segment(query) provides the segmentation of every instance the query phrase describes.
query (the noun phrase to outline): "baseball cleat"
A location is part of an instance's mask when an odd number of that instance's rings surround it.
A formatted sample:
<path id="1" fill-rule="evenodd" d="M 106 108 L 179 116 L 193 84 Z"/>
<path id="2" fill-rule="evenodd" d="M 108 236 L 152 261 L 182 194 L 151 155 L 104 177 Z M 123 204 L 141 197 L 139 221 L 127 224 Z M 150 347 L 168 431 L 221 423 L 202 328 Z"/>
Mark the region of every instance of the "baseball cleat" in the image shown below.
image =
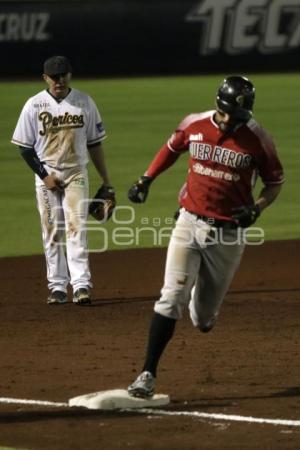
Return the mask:
<path id="1" fill-rule="evenodd" d="M 143 371 L 132 384 L 128 386 L 127 390 L 129 395 L 134 397 L 145 398 L 150 398 L 152 397 L 154 393 L 155 383 L 155 379 L 153 375 L 148 371 Z"/>
<path id="2" fill-rule="evenodd" d="M 205 333 L 209 332 L 210 331 L 211 331 L 214 326 L 216 322 L 216 318 L 215 317 L 213 318 L 206 323 L 200 326 L 199 327 L 200 331 L 204 332 Z"/>
<path id="3" fill-rule="evenodd" d="M 78 288 L 80 289 L 76 290 L 73 296 L 73 303 L 80 305 L 87 305 L 91 304 L 91 300 L 90 293 L 88 288 Z"/>
<path id="4" fill-rule="evenodd" d="M 51 305 L 56 304 L 63 304 L 67 303 L 67 295 L 65 292 L 57 290 L 54 290 L 50 295 L 47 300 L 47 304 Z"/>

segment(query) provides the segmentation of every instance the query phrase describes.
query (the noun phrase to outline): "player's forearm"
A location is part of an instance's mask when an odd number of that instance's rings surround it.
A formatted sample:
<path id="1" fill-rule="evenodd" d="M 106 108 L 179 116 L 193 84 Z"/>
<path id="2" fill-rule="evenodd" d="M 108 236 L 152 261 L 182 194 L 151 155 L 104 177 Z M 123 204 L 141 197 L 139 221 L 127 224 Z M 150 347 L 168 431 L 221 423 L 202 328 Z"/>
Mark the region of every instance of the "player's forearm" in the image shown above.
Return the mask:
<path id="1" fill-rule="evenodd" d="M 145 173 L 145 176 L 148 176 L 154 179 L 155 178 L 161 173 L 166 170 L 171 166 L 173 165 L 180 155 L 179 153 L 172 152 L 167 145 L 166 143 L 158 152 Z"/>
<path id="2" fill-rule="evenodd" d="M 36 152 L 33 148 L 28 148 L 19 146 L 20 151 L 21 155 L 24 159 L 28 165 L 42 180 L 48 176 L 48 173 L 39 159 Z"/>
<path id="3" fill-rule="evenodd" d="M 277 185 L 272 185 L 264 186 L 255 202 L 259 207 L 261 211 L 263 210 L 273 202 L 277 197 L 282 187 L 282 184 L 275 184 Z"/>
<path id="4" fill-rule="evenodd" d="M 98 144 L 88 148 L 89 153 L 93 164 L 97 172 L 100 176 L 102 179 L 104 185 L 106 185 L 110 186 L 111 184 L 110 180 L 106 166 L 104 154 L 102 144 Z"/>

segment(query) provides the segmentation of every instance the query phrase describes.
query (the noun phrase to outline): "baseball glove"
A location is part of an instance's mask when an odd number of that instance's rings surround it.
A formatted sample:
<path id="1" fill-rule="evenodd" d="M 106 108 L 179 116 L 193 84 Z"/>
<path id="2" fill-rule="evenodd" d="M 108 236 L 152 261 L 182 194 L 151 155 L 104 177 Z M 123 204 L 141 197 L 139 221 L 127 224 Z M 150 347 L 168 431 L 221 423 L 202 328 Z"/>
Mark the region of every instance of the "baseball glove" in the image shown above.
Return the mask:
<path id="1" fill-rule="evenodd" d="M 93 216 L 97 221 L 102 222 L 106 222 L 112 215 L 116 205 L 115 192 L 113 187 L 109 186 L 102 185 L 98 190 L 96 194 L 91 202 L 89 206 L 89 214 Z"/>

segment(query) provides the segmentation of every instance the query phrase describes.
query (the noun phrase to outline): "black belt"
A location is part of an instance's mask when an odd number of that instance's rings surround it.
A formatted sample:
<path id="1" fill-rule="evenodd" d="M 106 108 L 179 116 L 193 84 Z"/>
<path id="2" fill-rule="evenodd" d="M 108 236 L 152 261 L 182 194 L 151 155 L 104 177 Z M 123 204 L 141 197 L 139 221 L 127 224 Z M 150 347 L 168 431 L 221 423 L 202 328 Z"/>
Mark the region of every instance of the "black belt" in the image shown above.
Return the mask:
<path id="1" fill-rule="evenodd" d="M 238 228 L 238 226 L 235 222 L 231 221 L 222 220 L 213 218 L 214 217 L 209 217 L 201 215 L 198 215 L 189 211 L 192 214 L 198 218 L 196 219 L 199 219 L 205 222 L 213 227 L 219 228 L 236 229 Z"/>

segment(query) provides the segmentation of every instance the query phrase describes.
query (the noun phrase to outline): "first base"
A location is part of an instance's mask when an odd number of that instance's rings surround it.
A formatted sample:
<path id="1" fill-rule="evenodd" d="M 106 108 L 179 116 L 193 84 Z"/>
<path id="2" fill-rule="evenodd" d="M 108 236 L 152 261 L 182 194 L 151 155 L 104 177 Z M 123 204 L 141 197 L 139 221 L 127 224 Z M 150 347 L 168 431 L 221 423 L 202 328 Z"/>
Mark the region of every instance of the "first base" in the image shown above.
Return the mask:
<path id="1" fill-rule="evenodd" d="M 96 392 L 72 398 L 68 401 L 69 406 L 80 406 L 95 410 L 135 409 L 139 408 L 160 407 L 169 404 L 170 400 L 169 395 L 157 394 L 149 399 L 136 398 L 129 395 L 126 389 L 115 389 L 113 390 L 109 390 Z"/>

